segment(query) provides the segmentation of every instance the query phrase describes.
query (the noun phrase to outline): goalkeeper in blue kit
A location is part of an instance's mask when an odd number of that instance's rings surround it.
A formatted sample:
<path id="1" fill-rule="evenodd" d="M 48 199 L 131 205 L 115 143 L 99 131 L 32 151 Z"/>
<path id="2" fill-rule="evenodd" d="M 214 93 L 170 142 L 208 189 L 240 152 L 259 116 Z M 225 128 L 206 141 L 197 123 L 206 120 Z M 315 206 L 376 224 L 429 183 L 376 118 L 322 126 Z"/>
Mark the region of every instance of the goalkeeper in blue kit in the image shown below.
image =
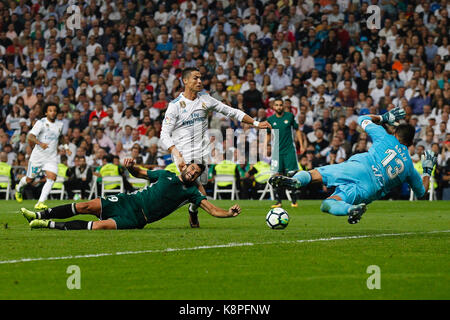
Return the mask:
<path id="1" fill-rule="evenodd" d="M 436 162 L 436 157 L 432 151 L 426 151 L 422 159 L 422 163 L 424 171 L 422 176 L 416 171 L 409 155 L 408 148 L 413 142 L 415 131 L 413 126 L 406 124 L 397 125 L 393 136 L 388 134 L 384 128 L 378 124 L 386 123 L 390 125 L 398 124 L 398 120 L 405 118 L 405 111 L 400 108 L 396 108 L 382 115 L 373 115 L 359 116 L 358 121 L 359 125 L 368 133 L 374 143 L 368 152 L 356 154 L 343 163 L 330 165 L 307 171 L 300 171 L 291 178 L 280 176 L 273 176 L 268 182 L 275 187 L 282 186 L 292 189 L 298 189 L 312 183 L 321 183 L 329 187 L 335 187 L 335 192 L 321 203 L 321 211 L 338 216 L 347 216 L 350 224 L 358 223 L 366 209 L 366 205 L 373 201 L 381 198 L 387 194 L 394 188 L 405 182 L 409 184 L 418 198 L 422 197 L 428 190 L 432 170 Z"/>

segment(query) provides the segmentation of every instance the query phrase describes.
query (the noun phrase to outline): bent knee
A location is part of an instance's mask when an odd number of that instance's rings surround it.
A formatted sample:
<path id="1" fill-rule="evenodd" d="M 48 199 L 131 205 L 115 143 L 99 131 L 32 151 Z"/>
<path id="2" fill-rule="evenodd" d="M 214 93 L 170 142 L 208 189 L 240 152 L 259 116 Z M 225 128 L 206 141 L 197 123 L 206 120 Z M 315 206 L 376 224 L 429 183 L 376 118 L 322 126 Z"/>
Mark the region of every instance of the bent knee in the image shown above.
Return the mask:
<path id="1" fill-rule="evenodd" d="M 320 209 L 321 211 L 326 213 L 330 213 L 330 210 L 334 202 L 338 200 L 339 199 L 332 198 L 328 198 L 323 201 L 322 202 Z"/>
<path id="2" fill-rule="evenodd" d="M 92 205 L 88 202 L 79 202 L 81 203 L 76 203 L 75 206 L 76 210 L 78 213 L 89 214 L 92 209 Z"/>

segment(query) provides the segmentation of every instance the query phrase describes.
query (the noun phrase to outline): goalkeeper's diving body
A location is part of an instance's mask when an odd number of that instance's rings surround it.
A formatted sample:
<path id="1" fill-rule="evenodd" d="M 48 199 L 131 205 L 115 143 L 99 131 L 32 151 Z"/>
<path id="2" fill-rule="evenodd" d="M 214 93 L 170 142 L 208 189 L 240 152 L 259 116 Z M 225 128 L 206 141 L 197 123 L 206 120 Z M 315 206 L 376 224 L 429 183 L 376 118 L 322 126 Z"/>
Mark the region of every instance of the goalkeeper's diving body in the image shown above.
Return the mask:
<path id="1" fill-rule="evenodd" d="M 113 195 L 84 202 L 62 205 L 39 212 L 35 212 L 22 208 L 21 213 L 29 222 L 31 228 L 44 228 L 66 230 L 81 230 L 118 229 L 141 229 L 147 224 L 161 219 L 172 213 L 184 202 L 188 201 L 196 204 L 213 216 L 221 218 L 238 216 L 242 209 L 236 203 L 228 210 L 224 210 L 207 201 L 205 196 L 198 190 L 195 181 L 205 169 L 205 165 L 193 163 L 188 164 L 179 176 L 166 170 L 144 170 L 134 164 L 134 159 L 124 159 L 124 165 L 134 177 L 149 179 L 153 184 L 130 194 L 123 194 Z M 72 220 L 65 222 L 56 222 L 51 219 L 65 219 L 79 214 L 85 214 L 94 215 L 101 220 L 93 221 Z"/>
<path id="2" fill-rule="evenodd" d="M 422 176 L 416 171 L 409 155 L 408 148 L 413 142 L 415 128 L 407 124 L 401 124 L 396 127 L 394 135 L 388 134 L 384 128 L 376 124 L 385 123 L 392 125 L 397 124 L 399 120 L 405 117 L 404 109 L 396 108 L 380 116 L 376 115 L 359 116 L 358 124 L 369 134 L 373 142 L 372 147 L 367 152 L 354 155 L 344 162 L 339 164 L 329 165 L 308 171 L 300 171 L 291 178 L 280 176 L 274 176 L 268 181 L 274 186 L 282 186 L 293 189 L 298 189 L 312 183 L 321 183 L 329 187 L 335 187 L 335 192 L 321 203 L 321 211 L 338 216 L 347 216 L 350 224 L 358 223 L 366 209 L 366 205 L 375 200 L 382 198 L 394 188 L 405 182 L 410 185 L 417 197 L 421 197 L 427 192 L 430 181 L 430 175 L 437 158 L 432 151 L 426 151 L 422 163 L 424 171 Z"/>

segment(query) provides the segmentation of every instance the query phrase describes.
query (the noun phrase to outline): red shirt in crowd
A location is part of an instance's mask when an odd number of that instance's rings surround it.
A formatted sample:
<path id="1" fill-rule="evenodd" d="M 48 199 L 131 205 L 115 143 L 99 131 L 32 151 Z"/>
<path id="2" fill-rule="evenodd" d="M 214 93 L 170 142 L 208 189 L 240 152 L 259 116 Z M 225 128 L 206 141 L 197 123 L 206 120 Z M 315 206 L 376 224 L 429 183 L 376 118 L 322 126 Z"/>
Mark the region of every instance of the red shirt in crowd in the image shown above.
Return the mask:
<path id="1" fill-rule="evenodd" d="M 95 110 L 91 112 L 89 116 L 89 123 L 92 119 L 92 118 L 96 116 L 100 121 L 103 118 L 108 116 L 108 114 L 104 111 L 99 112 Z"/>

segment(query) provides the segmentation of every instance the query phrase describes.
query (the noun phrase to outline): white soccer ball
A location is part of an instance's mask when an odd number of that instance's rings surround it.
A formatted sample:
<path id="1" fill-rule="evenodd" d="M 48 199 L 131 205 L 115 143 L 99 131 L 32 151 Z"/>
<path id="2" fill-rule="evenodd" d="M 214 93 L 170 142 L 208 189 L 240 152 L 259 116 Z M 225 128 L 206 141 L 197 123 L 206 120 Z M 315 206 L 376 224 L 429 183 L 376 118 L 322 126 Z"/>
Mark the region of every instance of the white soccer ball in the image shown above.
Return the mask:
<path id="1" fill-rule="evenodd" d="M 286 210 L 285 210 L 281 208 L 273 208 L 267 213 L 266 218 L 266 222 L 268 226 L 272 229 L 282 229 L 286 228 L 289 222 L 289 216 Z"/>

